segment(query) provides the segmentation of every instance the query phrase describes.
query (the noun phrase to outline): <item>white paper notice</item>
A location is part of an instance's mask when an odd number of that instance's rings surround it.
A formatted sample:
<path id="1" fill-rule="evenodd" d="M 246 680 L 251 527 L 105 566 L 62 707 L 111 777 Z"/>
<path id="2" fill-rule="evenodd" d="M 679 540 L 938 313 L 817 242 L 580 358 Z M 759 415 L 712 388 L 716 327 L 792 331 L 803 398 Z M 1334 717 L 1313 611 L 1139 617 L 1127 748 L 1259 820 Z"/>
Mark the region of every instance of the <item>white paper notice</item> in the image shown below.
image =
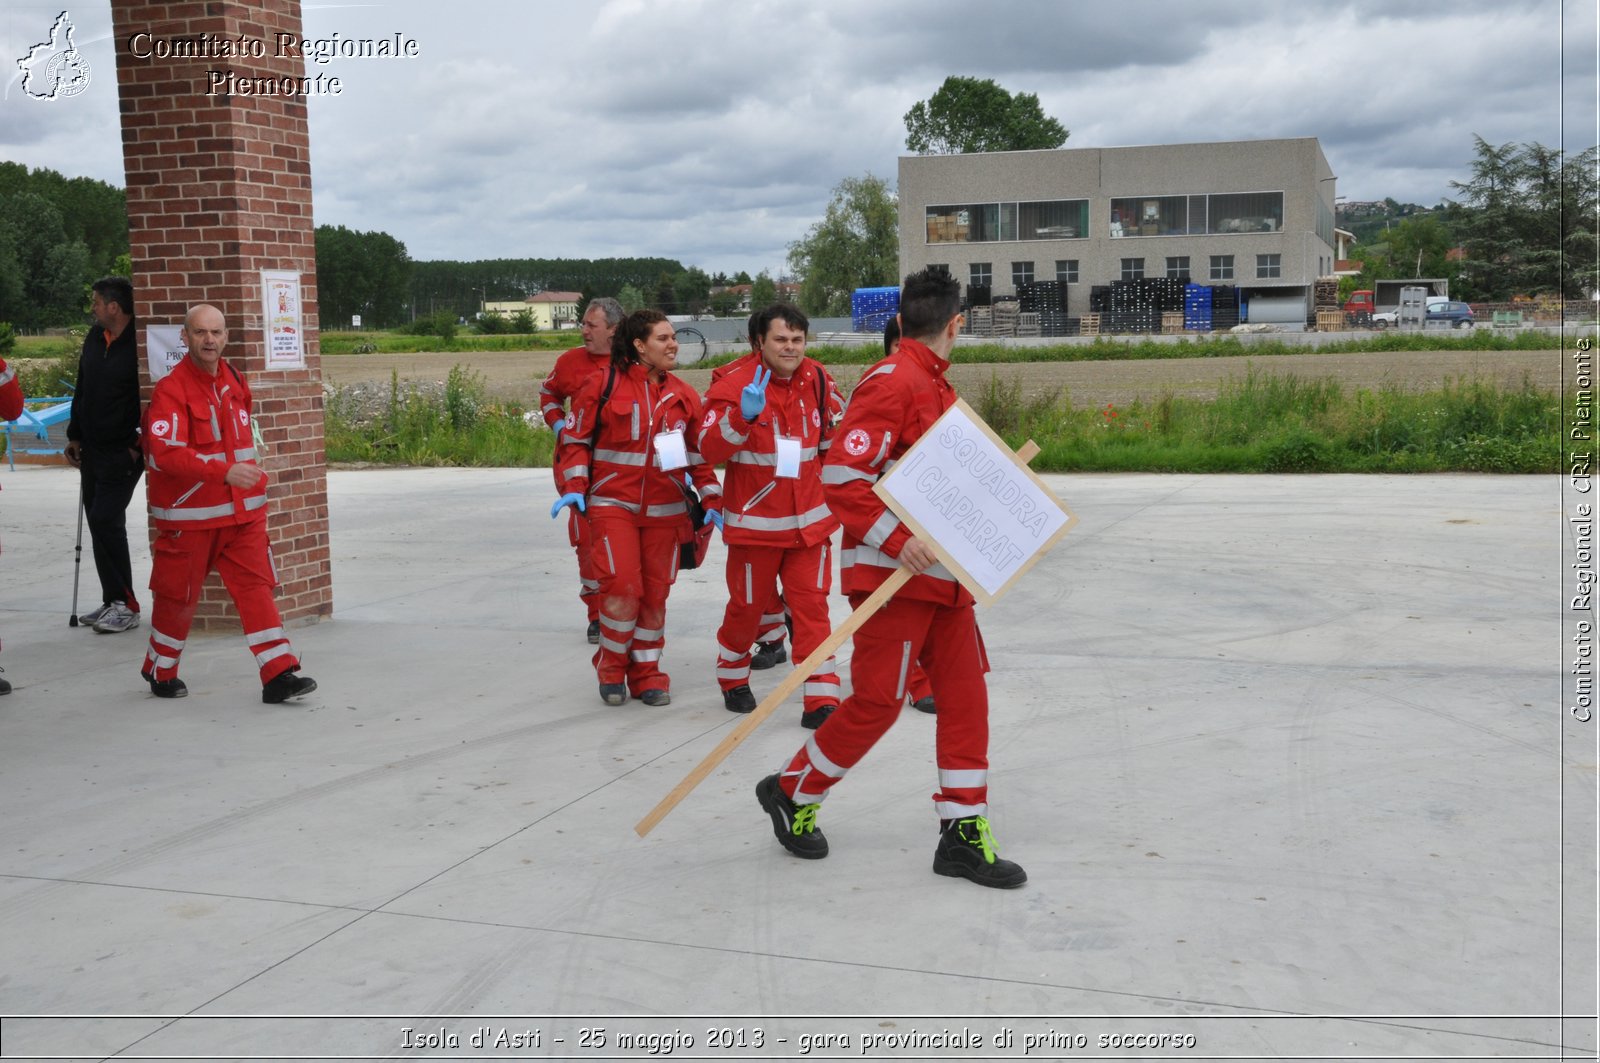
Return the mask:
<path id="1" fill-rule="evenodd" d="M 678 429 L 659 433 L 653 438 L 660 466 L 663 471 L 670 471 L 686 467 L 689 463 L 683 429 Z"/>
<path id="2" fill-rule="evenodd" d="M 1073 515 L 967 404 L 958 400 L 899 460 L 873 488 L 921 537 L 931 541 L 943 562 L 981 603 L 994 600 L 1077 521 Z"/>
<path id="3" fill-rule="evenodd" d="M 777 435 L 776 440 L 777 454 L 776 477 L 795 479 L 799 478 L 802 452 L 801 440 Z"/>
<path id="4" fill-rule="evenodd" d="M 152 382 L 160 380 L 187 354 L 187 347 L 182 336 L 182 325 L 148 325 L 146 329 L 146 350 L 148 367 Z"/>

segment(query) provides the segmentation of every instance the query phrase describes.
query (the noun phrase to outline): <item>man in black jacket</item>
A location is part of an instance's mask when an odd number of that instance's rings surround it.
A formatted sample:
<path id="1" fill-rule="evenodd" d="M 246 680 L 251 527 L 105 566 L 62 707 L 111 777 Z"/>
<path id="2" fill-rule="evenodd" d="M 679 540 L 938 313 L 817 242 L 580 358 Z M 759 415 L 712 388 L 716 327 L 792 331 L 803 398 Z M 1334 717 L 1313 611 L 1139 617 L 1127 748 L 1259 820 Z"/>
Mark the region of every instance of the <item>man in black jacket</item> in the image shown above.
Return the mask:
<path id="1" fill-rule="evenodd" d="M 83 344 L 64 453 L 70 463 L 80 469 L 83 504 L 91 534 L 94 560 L 102 588 L 102 606 L 80 617 L 79 623 L 101 633 L 119 633 L 139 626 L 139 606 L 134 589 L 125 513 L 144 467 L 140 441 L 141 408 L 132 285 L 126 278 L 108 277 L 93 283 L 92 311 L 95 321 Z"/>

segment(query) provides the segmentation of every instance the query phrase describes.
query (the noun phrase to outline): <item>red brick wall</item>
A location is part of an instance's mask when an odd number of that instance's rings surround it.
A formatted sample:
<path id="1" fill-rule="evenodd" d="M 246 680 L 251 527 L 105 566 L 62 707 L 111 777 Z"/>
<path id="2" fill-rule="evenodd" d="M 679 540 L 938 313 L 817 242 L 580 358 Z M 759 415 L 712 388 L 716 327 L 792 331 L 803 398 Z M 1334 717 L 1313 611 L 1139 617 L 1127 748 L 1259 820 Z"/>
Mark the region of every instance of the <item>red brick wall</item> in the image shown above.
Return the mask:
<path id="1" fill-rule="evenodd" d="M 208 71 L 233 72 L 242 77 L 305 77 L 304 60 L 276 54 L 276 33 L 302 34 L 299 0 L 256 3 L 118 1 L 112 5 L 137 316 L 140 324 L 180 324 L 189 306 L 203 301 L 219 308 L 227 319 L 230 343 L 224 356 L 248 377 L 256 398 L 256 415 L 267 446 L 262 463 L 271 475 L 269 524 L 280 581 L 279 603 L 287 622 L 331 615 L 332 601 L 308 122 L 305 96 L 208 94 Z M 266 372 L 260 272 L 265 269 L 298 271 L 301 276 L 307 368 Z M 264 57 L 138 57 L 161 41 L 262 41 Z M 211 577 L 197 612 L 196 630 L 239 630 L 235 613 L 218 579 Z"/>

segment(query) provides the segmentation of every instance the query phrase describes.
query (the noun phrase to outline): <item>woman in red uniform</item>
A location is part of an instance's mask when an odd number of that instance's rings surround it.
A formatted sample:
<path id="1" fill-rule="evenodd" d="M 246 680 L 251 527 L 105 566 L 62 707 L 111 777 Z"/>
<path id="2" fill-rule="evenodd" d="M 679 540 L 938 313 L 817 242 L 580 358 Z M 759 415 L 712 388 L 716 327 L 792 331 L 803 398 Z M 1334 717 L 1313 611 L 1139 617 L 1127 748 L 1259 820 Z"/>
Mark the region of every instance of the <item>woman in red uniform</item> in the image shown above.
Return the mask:
<path id="1" fill-rule="evenodd" d="M 670 372 L 676 365 L 678 346 L 672 324 L 657 310 L 640 310 L 625 318 L 614 333 L 610 369 L 593 375 L 572 400 L 571 415 L 560 436 L 555 470 L 560 497 L 552 508 L 552 517 L 571 504 L 587 515 L 593 535 L 593 560 L 600 585 L 600 644 L 594 658 L 602 700 L 620 706 L 630 695 L 653 707 L 670 703 L 670 678 L 661 668 L 666 600 L 677 573 L 680 544 L 692 539 L 684 477 L 691 477 L 711 520 L 720 528 L 721 489 L 713 469 L 695 451 L 693 438 L 702 408 L 697 393 Z"/>

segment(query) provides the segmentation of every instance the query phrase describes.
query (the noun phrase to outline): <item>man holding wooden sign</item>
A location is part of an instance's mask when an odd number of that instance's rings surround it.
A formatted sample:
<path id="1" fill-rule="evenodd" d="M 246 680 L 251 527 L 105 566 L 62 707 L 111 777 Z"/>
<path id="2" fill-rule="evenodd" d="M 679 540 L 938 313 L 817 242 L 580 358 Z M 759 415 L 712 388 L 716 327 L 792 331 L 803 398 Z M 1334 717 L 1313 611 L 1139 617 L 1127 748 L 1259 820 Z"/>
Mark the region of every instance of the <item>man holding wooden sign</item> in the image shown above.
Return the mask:
<path id="1" fill-rule="evenodd" d="M 998 856 L 987 816 L 988 729 L 987 662 L 975 619 L 973 594 L 940 558 L 955 556 L 897 516 L 876 486 L 958 400 L 944 373 L 961 324 L 959 284 L 942 270 L 928 270 L 906 277 L 899 306 L 903 340 L 897 353 L 868 370 L 854 390 L 822 471 L 827 503 L 845 528 L 841 560 L 843 589 L 855 609 L 902 567 L 912 573 L 895 595 L 855 631 L 852 664 L 853 693 L 780 772 L 761 780 L 756 792 L 782 846 L 800 858 L 826 857 L 829 847 L 815 820 L 822 798 L 895 722 L 904 703 L 907 674 L 919 658 L 926 662 L 938 707 L 935 748 L 940 790 L 932 797 L 942 827 L 933 862 L 934 872 L 998 888 L 1016 888 L 1027 880 L 1022 867 Z M 958 456 L 959 438 L 931 449 L 950 453 L 916 462 L 910 494 L 920 498 L 950 538 L 971 539 L 962 545 L 1000 583 L 974 583 L 989 597 L 998 593 L 1071 524 L 1062 509 L 1009 534 L 1001 529 L 1020 502 L 1010 497 L 1031 474 L 1007 455 L 1004 468 L 975 468 L 978 445 Z"/>

